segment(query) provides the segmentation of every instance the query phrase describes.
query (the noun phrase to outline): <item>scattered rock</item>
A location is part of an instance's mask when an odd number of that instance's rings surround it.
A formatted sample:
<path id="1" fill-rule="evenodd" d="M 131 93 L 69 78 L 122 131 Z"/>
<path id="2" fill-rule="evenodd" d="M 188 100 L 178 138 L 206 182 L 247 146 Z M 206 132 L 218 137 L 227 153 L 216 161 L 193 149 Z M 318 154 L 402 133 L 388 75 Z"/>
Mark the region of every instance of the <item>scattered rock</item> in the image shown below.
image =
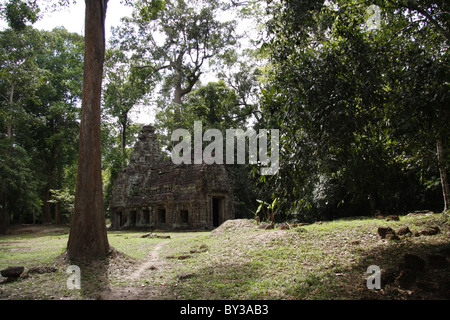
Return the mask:
<path id="1" fill-rule="evenodd" d="M 389 227 L 378 227 L 377 231 L 381 238 L 384 239 L 386 238 L 386 235 L 388 232 L 391 233 L 395 231 L 391 228 Z"/>
<path id="2" fill-rule="evenodd" d="M 25 268 L 22 266 L 17 266 L 13 267 L 9 267 L 0 271 L 0 273 L 3 277 L 10 278 L 16 278 L 20 277 L 22 273 L 23 273 Z"/>
<path id="3" fill-rule="evenodd" d="M 396 233 L 396 234 L 401 235 L 403 235 L 412 234 L 412 233 L 409 228 L 408 226 L 404 227 L 403 227 L 397 230 Z"/>
<path id="4" fill-rule="evenodd" d="M 153 238 L 170 239 L 170 236 L 168 235 L 158 235 L 154 233 L 150 233 L 152 232 L 148 233 L 147 233 L 143 235 L 141 235 L 141 238 L 147 238 L 145 237 Z"/>
<path id="5" fill-rule="evenodd" d="M 394 231 L 393 232 L 389 232 L 387 233 L 385 238 L 388 240 L 398 240 L 400 239 Z"/>
<path id="6" fill-rule="evenodd" d="M 40 274 L 56 272 L 57 270 L 57 268 L 55 267 L 41 266 L 37 266 L 35 267 L 30 267 L 32 268 L 28 269 L 28 272 L 26 273 L 31 274 L 36 274 L 34 273 Z"/>
<path id="7" fill-rule="evenodd" d="M 199 246 L 199 249 L 190 249 L 189 253 L 193 254 L 196 253 L 200 253 L 204 252 L 208 250 L 208 246 L 204 244 L 203 244 Z"/>
<path id="8" fill-rule="evenodd" d="M 183 272 L 182 273 L 178 275 L 178 277 L 180 280 L 183 279 L 187 279 L 192 277 L 195 276 L 195 273 L 191 273 Z"/>
<path id="9" fill-rule="evenodd" d="M 141 235 L 141 238 L 146 238 L 147 237 L 152 238 L 157 235 L 152 233 L 151 233 L 148 233 Z"/>
<path id="10" fill-rule="evenodd" d="M 261 225 L 257 228 L 266 230 L 270 229 L 274 229 L 274 225 L 270 223 L 261 223 Z"/>
<path id="11" fill-rule="evenodd" d="M 435 230 L 435 232 L 439 233 L 440 232 L 440 228 L 436 225 L 429 227 L 433 230 Z"/>
<path id="12" fill-rule="evenodd" d="M 378 231 L 378 233 L 382 239 L 393 240 L 399 240 L 399 238 L 393 229 L 389 227 L 379 227 L 377 231 Z"/>
<path id="13" fill-rule="evenodd" d="M 291 229 L 290 225 L 286 222 L 282 223 L 277 226 L 282 230 L 287 230 Z"/>
<path id="14" fill-rule="evenodd" d="M 401 220 L 399 218 L 399 216 L 395 215 L 388 215 L 390 216 L 386 216 L 385 219 L 387 221 L 397 221 Z"/>
<path id="15" fill-rule="evenodd" d="M 404 268 L 409 269 L 416 271 L 424 271 L 425 265 L 425 260 L 415 255 L 411 254 L 405 254 L 404 259 Z"/>
<path id="16" fill-rule="evenodd" d="M 428 235 L 426 236 L 434 235 L 438 234 L 440 232 L 440 228 L 437 226 L 432 226 L 418 232 L 420 233 L 418 234 L 423 235 Z"/>
<path id="17" fill-rule="evenodd" d="M 448 264 L 447 258 L 445 256 L 439 255 L 435 254 L 437 255 L 428 255 L 427 258 L 429 267 L 435 269 L 439 269 L 446 268 Z"/>
<path id="18" fill-rule="evenodd" d="M 409 295 L 413 294 L 417 295 L 416 298 L 424 294 L 427 295 L 437 293 L 443 297 L 449 297 L 450 295 L 448 291 L 450 281 L 440 281 L 436 282 L 430 279 L 430 277 L 433 273 L 433 269 L 447 268 L 448 264 L 447 257 L 439 254 L 427 255 L 427 262 L 423 259 L 416 255 L 408 253 L 403 256 L 404 261 L 399 266 L 398 271 L 387 273 L 386 278 L 382 270 L 382 278 L 383 284 L 389 283 L 391 278 L 396 278 L 392 283 L 399 287 L 399 290 L 407 290 Z M 446 271 L 438 271 L 442 273 Z"/>
<path id="19" fill-rule="evenodd" d="M 182 255 L 178 256 L 178 259 L 180 260 L 189 259 L 187 258 L 192 258 L 192 255 L 186 254 L 184 255 Z"/>
<path id="20" fill-rule="evenodd" d="M 397 277 L 395 281 L 400 288 L 405 289 L 410 289 L 411 287 L 414 283 L 416 279 L 416 273 L 414 270 L 408 269 L 403 269 L 402 271 L 401 269 L 399 276 Z"/>

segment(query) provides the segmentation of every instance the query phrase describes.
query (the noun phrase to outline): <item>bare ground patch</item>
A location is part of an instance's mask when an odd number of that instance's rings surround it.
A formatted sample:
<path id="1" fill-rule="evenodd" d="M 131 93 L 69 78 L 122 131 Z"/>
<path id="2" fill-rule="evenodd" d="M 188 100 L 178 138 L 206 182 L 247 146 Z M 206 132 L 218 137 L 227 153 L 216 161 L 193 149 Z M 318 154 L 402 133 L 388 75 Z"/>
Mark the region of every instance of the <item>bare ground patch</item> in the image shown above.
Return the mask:
<path id="1" fill-rule="evenodd" d="M 159 242 L 149 254 L 146 260 L 142 263 L 136 265 L 134 270 L 127 276 L 123 278 L 123 282 L 132 283 L 132 285 L 110 287 L 99 294 L 98 299 L 105 300 L 135 300 L 162 299 L 170 296 L 170 287 L 164 283 L 169 280 L 167 270 L 169 268 L 164 260 L 160 258 L 159 253 L 160 249 L 164 246 L 165 242 Z M 158 277 L 158 281 L 153 281 Z"/>

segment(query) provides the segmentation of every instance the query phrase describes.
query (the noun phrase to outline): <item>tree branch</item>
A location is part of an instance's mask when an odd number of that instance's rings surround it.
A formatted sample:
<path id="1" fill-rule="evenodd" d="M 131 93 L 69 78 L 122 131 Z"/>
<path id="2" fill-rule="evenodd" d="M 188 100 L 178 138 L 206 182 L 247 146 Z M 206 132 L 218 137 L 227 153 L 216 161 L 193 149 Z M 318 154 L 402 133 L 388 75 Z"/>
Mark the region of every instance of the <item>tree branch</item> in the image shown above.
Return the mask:
<path id="1" fill-rule="evenodd" d="M 425 10 L 422 9 L 417 6 L 418 7 L 413 7 L 413 9 L 417 10 L 417 11 L 428 19 L 441 33 L 445 36 L 447 40 L 450 40 L 450 33 L 444 28 L 440 25 L 438 21 L 433 18 L 431 14 L 430 14 Z"/>
<path id="2" fill-rule="evenodd" d="M 440 31 L 444 36 L 448 40 L 450 40 L 450 32 L 443 27 L 431 14 L 424 9 L 420 7 L 417 1 L 413 0 L 409 0 L 406 4 L 402 5 L 405 8 L 411 9 L 416 11 L 422 15 Z M 397 5 L 391 0 L 389 2 L 394 5 Z"/>
<path id="3" fill-rule="evenodd" d="M 138 69 L 144 69 L 148 68 L 149 69 L 153 69 L 152 75 L 164 69 L 167 69 L 173 67 L 170 65 L 164 65 L 156 68 L 153 66 L 149 65 L 145 65 L 143 66 L 131 66 L 131 68 Z"/>

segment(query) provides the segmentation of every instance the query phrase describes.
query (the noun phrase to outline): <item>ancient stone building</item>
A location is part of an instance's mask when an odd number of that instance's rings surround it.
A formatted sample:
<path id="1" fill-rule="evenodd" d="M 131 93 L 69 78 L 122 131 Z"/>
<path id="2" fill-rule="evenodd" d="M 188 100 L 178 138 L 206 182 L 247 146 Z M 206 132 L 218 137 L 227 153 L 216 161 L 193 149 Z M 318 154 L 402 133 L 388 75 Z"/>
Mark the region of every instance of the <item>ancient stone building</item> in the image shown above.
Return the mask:
<path id="1" fill-rule="evenodd" d="M 145 126 L 141 132 L 136 143 L 128 165 L 119 175 L 114 184 L 110 208 L 112 229 L 118 229 L 126 227 L 153 227 L 159 229 L 211 229 L 216 227 L 226 220 L 234 218 L 232 178 L 227 166 L 214 164 L 187 164 L 175 165 L 170 159 L 165 161 L 152 126 Z"/>

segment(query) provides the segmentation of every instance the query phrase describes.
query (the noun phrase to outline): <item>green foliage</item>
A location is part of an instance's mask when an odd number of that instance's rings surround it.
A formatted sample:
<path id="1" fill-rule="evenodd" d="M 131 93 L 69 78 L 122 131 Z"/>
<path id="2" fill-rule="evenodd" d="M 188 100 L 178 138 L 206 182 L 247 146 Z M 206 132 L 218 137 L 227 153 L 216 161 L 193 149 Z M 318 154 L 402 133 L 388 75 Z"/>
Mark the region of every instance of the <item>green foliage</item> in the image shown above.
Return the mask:
<path id="1" fill-rule="evenodd" d="M 26 28 L 27 22 L 35 23 L 38 19 L 39 8 L 35 0 L 9 0 L 6 4 L 2 5 L 5 7 L 0 7 L 1 14 L 6 18 L 10 27 L 15 30 L 22 30 Z"/>
<path id="2" fill-rule="evenodd" d="M 50 193 L 52 194 L 51 200 L 49 200 L 50 203 L 59 204 L 60 208 L 62 208 L 62 212 L 61 213 L 65 221 L 69 221 L 73 214 L 74 210 L 74 204 L 75 196 L 73 192 L 73 190 L 68 189 L 58 190 L 50 189 Z"/>
<path id="3" fill-rule="evenodd" d="M 104 106 L 102 110 L 106 118 L 110 117 L 120 125 L 120 139 L 123 154 L 130 136 L 128 130 L 132 123 L 130 117 L 130 113 L 135 106 L 141 103 L 145 103 L 150 92 L 154 85 L 140 70 L 132 67 L 132 61 L 122 52 L 116 48 L 112 47 L 106 51 L 105 74 L 103 96 Z"/>
<path id="4" fill-rule="evenodd" d="M 28 222 L 51 219 L 48 203 L 50 189 L 60 190 L 74 187 L 74 174 L 67 174 L 69 168 L 73 166 L 77 159 L 78 114 L 81 91 L 84 43 L 83 37 L 68 32 L 61 27 L 52 31 L 39 31 L 27 26 L 22 30 L 6 29 L 0 33 L 0 62 L 2 66 L 0 73 L 0 87 L 2 91 L 0 106 L 0 130 L 2 137 L 6 137 L 14 147 L 23 149 L 29 160 L 28 168 L 30 184 L 23 191 L 29 193 L 28 201 L 21 201 L 28 209 L 18 210 L 11 208 L 10 214 L 17 220 L 24 219 Z M 42 220 L 36 213 L 36 208 L 42 205 L 46 214 Z M 16 153 L 11 153 L 9 157 L 20 156 Z M 12 180 L 5 181 L 9 186 Z M 23 212 L 34 212 L 29 214 Z"/>
<path id="5" fill-rule="evenodd" d="M 134 106 L 156 100 L 160 109 L 156 117 L 157 127 L 166 149 L 171 147 L 170 133 L 177 128 L 193 129 L 193 121 L 202 121 L 203 129 L 245 128 L 252 124 L 255 129 L 281 129 L 280 170 L 277 175 L 260 177 L 248 166 L 230 166 L 235 179 L 237 217 L 248 217 L 268 206 L 273 214 L 275 205 L 262 203 L 258 210 L 258 199 L 276 199 L 276 219 L 294 218 L 310 220 L 424 208 L 438 210 L 442 202 L 442 173 L 449 170 L 450 153 L 443 153 L 443 159 L 436 159 L 436 141 L 441 139 L 444 152 L 450 149 L 449 81 L 449 3 L 443 0 L 425 1 L 307 0 L 225 2 L 220 1 L 140 0 L 124 2 L 135 7 L 133 14 L 116 30 L 106 55 L 103 106 L 102 143 L 105 198 L 109 198 L 113 181 L 127 161 L 131 147 L 142 125 L 130 122 L 130 113 Z M 37 20 L 39 12 L 36 0 L 9 0 L 2 2 L 0 12 L 12 27 L 0 32 L 0 138 L 2 142 L 1 210 L 13 219 L 39 220 L 36 209 L 56 201 L 67 204 L 63 210 L 68 216 L 75 187 L 79 108 L 83 70 L 83 38 L 62 28 L 50 32 L 34 30 L 29 24 Z M 251 42 L 261 50 L 238 52 L 235 21 L 226 21 L 218 17 L 234 6 L 241 16 L 266 24 L 258 41 Z M 200 80 L 207 67 L 218 73 L 220 81 L 201 84 Z M 53 200 L 48 198 L 49 190 L 54 190 Z M 59 5 L 66 5 L 71 1 L 61 0 Z M 377 12 L 367 10 L 374 4 Z M 156 96 L 156 88 L 160 88 L 161 95 Z"/>
<path id="6" fill-rule="evenodd" d="M 447 39 L 435 28 L 435 24 L 416 16 L 417 12 L 405 10 L 399 3 L 380 4 L 380 27 L 373 29 L 367 28 L 367 3 L 363 1 L 288 1 L 271 5 L 269 10 L 273 16 L 266 26 L 271 38 L 264 49 L 270 52 L 270 76 L 264 85 L 262 106 L 264 115 L 260 125 L 279 127 L 282 135 L 281 168 L 279 175 L 268 179 L 269 193 L 274 193 L 282 200 L 281 207 L 302 219 L 332 218 L 343 215 L 410 210 L 424 205 L 436 207 L 436 201 L 422 201 L 426 196 L 423 180 L 432 178 L 428 172 L 437 172 L 436 161 L 428 155 L 434 154 L 436 131 L 448 133 L 448 81 L 448 53 L 439 48 L 447 45 Z M 429 6 L 426 10 L 446 10 L 443 2 L 440 7 Z"/>
<path id="7" fill-rule="evenodd" d="M 141 16 L 143 21 L 149 21 L 157 19 L 159 15 L 166 7 L 166 2 L 163 0 L 142 0 L 135 6 L 139 8 L 139 16 Z"/>
<path id="8" fill-rule="evenodd" d="M 260 203 L 260 204 L 255 212 L 255 219 L 260 220 L 259 217 L 259 215 L 262 211 L 263 207 L 266 207 L 267 209 L 267 215 L 266 219 L 274 224 L 275 208 L 279 199 L 275 198 L 272 202 L 273 203 L 268 203 L 264 201 L 260 200 L 257 199 L 257 202 Z"/>
<path id="9" fill-rule="evenodd" d="M 194 121 L 202 121 L 203 130 L 214 128 L 220 130 L 225 138 L 225 130 L 231 128 L 241 128 L 245 125 L 248 115 L 246 107 L 240 104 L 239 99 L 235 90 L 227 86 L 223 80 L 218 82 L 211 82 L 194 90 L 187 95 L 186 102 L 181 105 L 174 103 L 163 106 L 156 116 L 156 124 L 166 147 L 170 147 L 170 136 L 173 131 L 178 128 L 183 128 L 188 130 L 193 134 Z"/>
<path id="10" fill-rule="evenodd" d="M 34 221 L 39 212 L 39 195 L 36 190 L 40 183 L 32 169 L 32 160 L 23 148 L 12 143 L 10 139 L 4 137 L 0 137 L 0 206 L 0 222 L 2 218 L 1 215 L 6 218 L 7 222 L 27 221 L 30 222 Z M 0 231 L 2 230 L 2 226 L 0 226 Z"/>
<path id="11" fill-rule="evenodd" d="M 124 24 L 116 32 L 114 43 L 120 46 L 120 50 L 125 51 L 129 54 L 133 67 L 139 69 L 142 75 L 146 74 L 147 79 L 161 81 L 163 93 L 167 96 L 171 96 L 176 103 L 181 103 L 181 99 L 192 90 L 203 72 L 206 63 L 235 43 L 233 21 L 221 22 L 218 18 L 220 11 L 220 3 L 216 1 L 198 1 L 170 0 L 163 3 L 156 1 L 139 1 L 131 18 L 124 19 Z"/>

